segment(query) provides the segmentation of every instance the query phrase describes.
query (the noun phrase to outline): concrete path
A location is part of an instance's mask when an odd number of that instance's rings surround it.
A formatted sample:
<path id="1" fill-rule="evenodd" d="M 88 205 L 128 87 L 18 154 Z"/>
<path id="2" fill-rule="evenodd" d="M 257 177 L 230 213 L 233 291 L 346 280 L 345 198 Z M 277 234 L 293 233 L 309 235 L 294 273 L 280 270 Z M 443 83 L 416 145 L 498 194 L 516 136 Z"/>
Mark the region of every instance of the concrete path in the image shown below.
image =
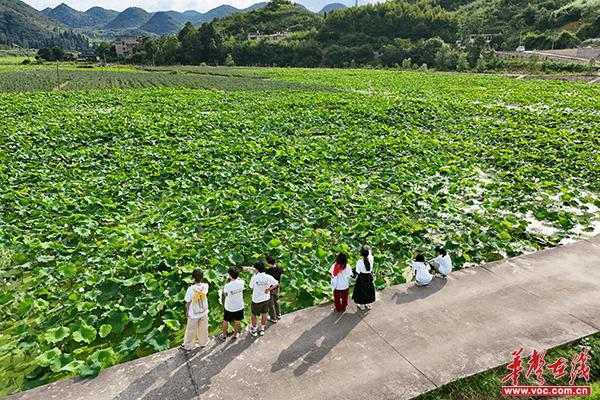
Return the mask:
<path id="1" fill-rule="evenodd" d="M 141 399 L 149 400 L 234 399 L 286 400 L 303 399 L 408 399 L 454 380 L 490 369 L 511 361 L 510 352 L 521 346 L 527 350 L 551 348 L 600 331 L 600 236 L 559 248 L 455 272 L 447 279 L 435 278 L 430 287 L 418 288 L 411 285 L 402 285 L 385 289 L 371 312 L 362 313 L 352 305 L 343 316 L 333 312 L 331 305 L 320 306 L 285 315 L 281 322 L 269 328 L 263 338 L 255 339 L 246 336 L 233 343 L 213 344 L 207 350 L 186 355 L 175 349 L 107 369 L 93 380 L 64 380 L 19 394 L 10 398 L 31 400 L 112 399 L 118 400 Z"/>

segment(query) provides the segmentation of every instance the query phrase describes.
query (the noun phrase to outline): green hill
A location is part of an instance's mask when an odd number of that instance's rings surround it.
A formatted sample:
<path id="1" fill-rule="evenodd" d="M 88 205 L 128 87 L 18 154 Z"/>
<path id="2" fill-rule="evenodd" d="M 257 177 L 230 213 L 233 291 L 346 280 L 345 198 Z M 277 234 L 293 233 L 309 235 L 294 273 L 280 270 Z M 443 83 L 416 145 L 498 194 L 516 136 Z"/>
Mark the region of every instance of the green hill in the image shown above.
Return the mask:
<path id="1" fill-rule="evenodd" d="M 456 12 L 459 21 L 460 33 L 463 37 L 471 33 L 503 33 L 497 40 L 497 45 L 502 48 L 514 49 L 522 39 L 527 48 L 549 48 L 559 42 L 559 47 L 574 47 L 578 41 L 600 36 L 600 0 L 476 0 L 458 8 Z M 562 31 L 567 31 L 561 36 Z"/>
<path id="2" fill-rule="evenodd" d="M 122 29 L 135 29 L 140 27 L 150 20 L 153 15 L 140 8 L 136 7 L 130 7 L 125 10 L 117 15 L 114 19 L 105 26 L 105 29 L 117 30 Z"/>
<path id="3" fill-rule="evenodd" d="M 54 8 L 47 8 L 41 11 L 44 14 L 71 28 L 100 28 L 113 20 L 119 13 L 117 11 L 105 9 L 101 7 L 93 7 L 84 12 L 76 10 L 63 3 Z"/>
<path id="4" fill-rule="evenodd" d="M 332 4 L 328 4 L 322 8 L 322 9 L 318 12 L 322 14 L 331 12 L 336 10 L 348 8 L 344 4 L 338 3 L 330 3 Z"/>
<path id="5" fill-rule="evenodd" d="M 165 12 L 174 19 L 180 24 L 182 25 L 187 22 L 191 22 L 195 25 L 199 19 L 201 19 L 203 14 L 197 11 L 189 10 L 184 12 L 170 11 Z"/>
<path id="6" fill-rule="evenodd" d="M 81 26 L 80 22 L 83 17 L 83 13 L 72 8 L 64 3 L 62 3 L 54 8 L 46 9 L 42 10 L 42 13 L 55 20 L 69 27 L 74 28 Z"/>
<path id="7" fill-rule="evenodd" d="M 152 33 L 160 35 L 175 33 L 183 26 L 166 12 L 156 12 L 150 19 L 150 20 L 140 27 L 141 30 Z"/>
<path id="8" fill-rule="evenodd" d="M 89 46 L 87 39 L 81 35 L 74 33 L 61 24 L 38 11 L 20 0 L 0 0 L 0 44 L 17 45 L 22 47 L 33 48 L 51 47 L 55 45 L 59 45 L 67 49 L 87 49 Z"/>
<path id="9" fill-rule="evenodd" d="M 220 20 L 216 20 L 213 24 L 216 30 L 221 32 L 226 36 L 235 36 L 241 39 L 245 39 L 247 34 L 251 32 L 259 31 L 263 33 L 273 33 L 281 31 L 308 31 L 312 29 L 318 29 L 321 25 L 323 19 L 322 15 L 307 10 L 285 0 L 276 0 L 269 3 L 260 9 L 246 13 L 235 13 Z"/>
<path id="10" fill-rule="evenodd" d="M 83 13 L 85 17 L 83 21 L 85 26 L 94 27 L 99 27 L 103 26 L 107 24 L 115 18 L 120 12 L 112 10 L 105 9 L 101 7 L 93 7 Z"/>

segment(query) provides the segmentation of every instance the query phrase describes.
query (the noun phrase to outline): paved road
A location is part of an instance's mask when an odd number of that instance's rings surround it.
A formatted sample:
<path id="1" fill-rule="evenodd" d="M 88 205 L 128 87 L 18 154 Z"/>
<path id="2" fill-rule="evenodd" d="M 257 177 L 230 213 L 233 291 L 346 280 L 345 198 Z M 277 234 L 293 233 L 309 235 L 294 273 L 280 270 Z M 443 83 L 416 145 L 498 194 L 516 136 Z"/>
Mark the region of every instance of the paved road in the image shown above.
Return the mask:
<path id="1" fill-rule="evenodd" d="M 411 285 L 394 286 L 383 291 L 373 310 L 367 313 L 358 312 L 353 305 L 343 316 L 333 312 L 331 305 L 320 306 L 285 315 L 282 321 L 268 329 L 265 336 L 259 339 L 243 338 L 233 343 L 213 344 L 207 350 L 186 355 L 177 350 L 171 350 L 108 369 L 92 380 L 65 380 L 16 395 L 12 399 L 36 400 L 109 399 L 121 400 L 138 399 L 151 400 L 232 399 L 236 398 L 268 400 L 321 399 L 408 399 L 456 379 L 490 369 L 510 361 L 510 352 L 523 345 L 528 353 L 533 349 L 551 348 L 600 331 L 600 237 L 558 248 L 455 272 L 447 279 L 436 278 L 429 288 L 417 288 Z"/>

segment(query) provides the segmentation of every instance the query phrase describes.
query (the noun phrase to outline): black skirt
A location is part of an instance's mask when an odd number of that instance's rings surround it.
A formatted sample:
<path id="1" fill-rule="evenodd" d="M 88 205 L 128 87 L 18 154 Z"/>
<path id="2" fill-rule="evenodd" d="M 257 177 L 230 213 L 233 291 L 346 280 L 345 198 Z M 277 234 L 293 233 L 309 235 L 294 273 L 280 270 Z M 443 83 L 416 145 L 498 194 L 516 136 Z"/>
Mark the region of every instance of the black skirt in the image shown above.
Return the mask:
<path id="1" fill-rule="evenodd" d="M 375 302 L 375 289 L 373 281 L 373 275 L 370 273 L 359 273 L 354 288 L 352 296 L 353 301 L 357 304 L 369 304 Z"/>

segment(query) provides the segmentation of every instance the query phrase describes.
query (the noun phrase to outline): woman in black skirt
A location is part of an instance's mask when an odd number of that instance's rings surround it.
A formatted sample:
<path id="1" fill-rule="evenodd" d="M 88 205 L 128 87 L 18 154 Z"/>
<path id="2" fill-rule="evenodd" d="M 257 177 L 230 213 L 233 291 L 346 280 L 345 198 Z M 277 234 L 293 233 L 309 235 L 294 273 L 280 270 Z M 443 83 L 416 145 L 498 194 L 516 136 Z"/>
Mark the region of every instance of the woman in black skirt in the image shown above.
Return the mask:
<path id="1" fill-rule="evenodd" d="M 374 259 L 371 253 L 371 246 L 361 249 L 361 253 L 362 259 L 357 260 L 356 269 L 357 278 L 352 297 L 353 300 L 357 305 L 360 310 L 371 309 L 371 303 L 375 302 L 375 294 L 373 264 Z"/>

